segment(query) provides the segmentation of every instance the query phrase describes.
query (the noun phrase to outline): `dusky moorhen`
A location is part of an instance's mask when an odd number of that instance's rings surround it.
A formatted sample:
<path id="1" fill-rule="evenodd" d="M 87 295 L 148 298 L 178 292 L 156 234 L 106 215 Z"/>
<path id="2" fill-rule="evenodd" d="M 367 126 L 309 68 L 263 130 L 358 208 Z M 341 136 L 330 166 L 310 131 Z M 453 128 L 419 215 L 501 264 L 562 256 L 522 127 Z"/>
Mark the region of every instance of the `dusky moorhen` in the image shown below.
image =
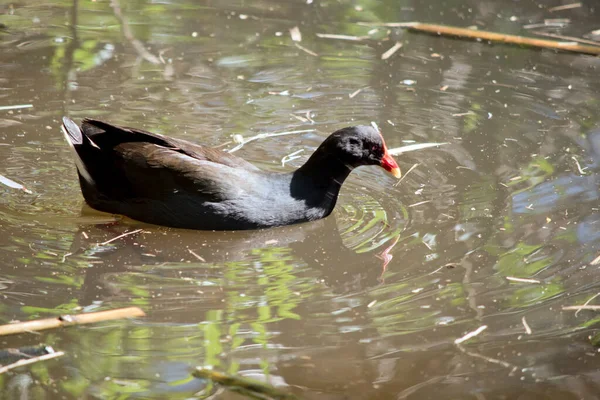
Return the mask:
<path id="1" fill-rule="evenodd" d="M 81 189 L 86 202 L 93 208 L 101 211 L 124 215 L 143 222 L 181 228 L 209 230 L 234 230 L 266 228 L 315 220 L 328 216 L 334 208 L 341 185 L 354 168 L 365 165 L 379 165 L 399 179 L 401 170 L 388 152 L 382 135 L 371 126 L 357 126 L 340 129 L 329 136 L 318 148 L 302 167 L 290 173 L 277 173 L 263 171 L 243 159 L 223 151 L 137 129 L 118 126 L 92 119 L 84 119 L 80 128 L 72 119 L 64 117 L 62 128 L 68 143 L 74 151 Z"/>

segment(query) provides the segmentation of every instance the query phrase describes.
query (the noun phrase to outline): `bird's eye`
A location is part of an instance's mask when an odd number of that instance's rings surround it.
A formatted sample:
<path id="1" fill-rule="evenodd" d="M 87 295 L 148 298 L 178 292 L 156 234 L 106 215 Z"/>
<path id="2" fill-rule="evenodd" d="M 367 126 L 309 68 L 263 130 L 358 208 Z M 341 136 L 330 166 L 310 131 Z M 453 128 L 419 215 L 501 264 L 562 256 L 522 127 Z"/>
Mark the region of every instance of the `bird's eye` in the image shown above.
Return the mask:
<path id="1" fill-rule="evenodd" d="M 376 151 L 377 150 L 377 146 L 373 145 L 371 148 L 372 151 Z"/>

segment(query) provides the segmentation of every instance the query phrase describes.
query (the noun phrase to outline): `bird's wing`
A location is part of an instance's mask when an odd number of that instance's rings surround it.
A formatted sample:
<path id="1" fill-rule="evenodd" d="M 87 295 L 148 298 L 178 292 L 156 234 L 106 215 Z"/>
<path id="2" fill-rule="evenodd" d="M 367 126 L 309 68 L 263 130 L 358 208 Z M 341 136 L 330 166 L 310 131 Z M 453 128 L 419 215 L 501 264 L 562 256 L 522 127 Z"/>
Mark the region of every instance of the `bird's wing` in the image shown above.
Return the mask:
<path id="1" fill-rule="evenodd" d="M 166 149 L 183 154 L 198 160 L 202 160 L 224 165 L 234 168 L 244 169 L 258 171 L 257 167 L 243 159 L 218 149 L 203 146 L 184 140 L 171 138 L 161 135 L 134 128 L 124 127 L 113 125 L 105 122 L 92 119 L 84 119 L 81 128 L 85 136 L 102 149 L 111 149 L 126 143 L 145 143 L 158 145 Z"/>
<path id="2" fill-rule="evenodd" d="M 196 158 L 172 148 L 146 142 L 127 142 L 114 147 L 115 156 L 114 169 L 120 172 L 128 182 L 130 193 L 136 197 L 144 197 L 158 199 L 163 199 L 173 195 L 182 195 L 189 194 L 199 201 L 218 202 L 241 197 L 244 192 L 251 191 L 256 173 L 237 168 L 233 168 L 224 164 Z"/>

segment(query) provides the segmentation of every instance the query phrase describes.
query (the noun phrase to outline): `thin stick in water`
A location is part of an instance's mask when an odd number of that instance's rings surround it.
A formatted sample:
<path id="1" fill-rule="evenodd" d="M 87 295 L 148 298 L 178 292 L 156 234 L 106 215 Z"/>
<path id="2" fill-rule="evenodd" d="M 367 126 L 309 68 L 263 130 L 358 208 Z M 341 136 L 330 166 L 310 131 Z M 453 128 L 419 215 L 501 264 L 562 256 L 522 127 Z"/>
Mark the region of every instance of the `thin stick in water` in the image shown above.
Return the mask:
<path id="1" fill-rule="evenodd" d="M 580 174 L 581 175 L 586 175 L 581 166 L 579 162 L 575 156 L 570 157 L 575 161 L 578 171 Z"/>
<path id="2" fill-rule="evenodd" d="M 320 56 L 319 55 L 311 50 L 308 49 L 302 46 L 298 43 L 295 42 L 294 44 L 295 46 L 296 47 L 301 50 L 312 56 L 316 57 Z"/>
<path id="3" fill-rule="evenodd" d="M 55 318 L 42 319 L 3 325 L 0 326 L 0 336 L 39 331 L 49 329 L 51 329 L 73 325 L 80 325 L 94 323 L 103 321 L 146 316 L 145 313 L 138 307 L 123 308 L 105 311 L 72 315 L 66 315 Z"/>
<path id="4" fill-rule="evenodd" d="M 398 186 L 406 177 L 409 173 L 419 165 L 420 164 L 416 163 L 394 184 L 394 186 Z"/>
<path id="5" fill-rule="evenodd" d="M 251 137 L 247 139 L 242 138 L 241 143 L 231 149 L 225 151 L 229 152 L 227 153 L 232 153 L 238 150 L 248 143 L 256 140 L 266 138 L 286 135 L 299 133 L 303 133 L 314 132 L 316 129 L 308 129 L 304 130 L 298 130 L 288 131 L 276 133 L 262 133 Z"/>
<path id="6" fill-rule="evenodd" d="M 2 175 L 0 175 L 0 183 L 12 188 L 21 190 L 25 192 L 25 193 L 32 194 L 33 192 L 22 185 Z"/>
<path id="7" fill-rule="evenodd" d="M 417 22 L 403 22 L 401 23 L 360 23 L 360 25 L 369 26 L 377 26 L 400 27 L 415 31 L 431 33 L 439 35 L 451 36 L 482 40 L 487 40 L 493 42 L 530 46 L 540 48 L 546 48 L 558 50 L 576 52 L 586 54 L 600 55 L 600 46 L 590 46 L 572 42 L 561 42 L 500 33 L 450 26 Z"/>
<path id="8" fill-rule="evenodd" d="M 25 359 L 20 360 L 14 363 L 10 364 L 0 367 L 0 374 L 3 374 L 8 371 L 22 366 L 28 365 L 39 362 L 63 356 L 65 353 L 61 351 L 57 352 L 51 353 L 36 357 Z"/>
<path id="9" fill-rule="evenodd" d="M 534 34 L 542 36 L 551 37 L 563 40 L 567 40 L 577 42 L 594 45 L 596 46 L 600 46 L 600 43 L 596 41 L 579 38 L 578 37 L 568 36 L 539 31 L 532 31 Z"/>
<path id="10" fill-rule="evenodd" d="M 531 335 L 532 333 L 532 331 L 525 318 L 526 317 L 522 317 L 522 323 L 527 334 L 527 335 Z"/>
<path id="11" fill-rule="evenodd" d="M 600 255 L 595 258 L 595 259 L 590 262 L 590 265 L 596 265 L 600 264 Z"/>
<path id="12" fill-rule="evenodd" d="M 351 99 L 355 97 L 357 95 L 362 91 L 367 88 L 368 88 L 368 86 L 366 87 L 360 88 L 356 90 L 350 94 L 349 93 L 349 98 Z"/>
<path id="13" fill-rule="evenodd" d="M 552 12 L 566 10 L 571 9 L 578 8 L 582 6 L 582 3 L 580 2 L 576 3 L 574 3 L 558 6 L 552 7 L 547 10 L 550 12 Z"/>
<path id="14" fill-rule="evenodd" d="M 32 108 L 34 106 L 31 104 L 24 104 L 22 105 L 3 106 L 0 106 L 0 111 L 4 111 L 20 109 Z"/>
<path id="15" fill-rule="evenodd" d="M 524 278 L 510 277 L 506 277 L 507 280 L 516 282 L 529 283 L 535 283 L 539 284 L 540 282 L 539 280 Z"/>
<path id="16" fill-rule="evenodd" d="M 505 361 L 490 357 L 477 353 L 468 351 L 461 345 L 457 345 L 458 349 L 462 352 L 467 355 L 487 361 L 487 362 L 503 366 L 503 367 L 510 368 L 514 371 L 517 367 Z"/>
<path id="17" fill-rule="evenodd" d="M 428 148 L 436 147 L 448 144 L 450 144 L 446 142 L 440 143 L 419 143 L 400 147 L 388 149 L 388 153 L 394 156 L 407 152 L 425 149 Z"/>
<path id="18" fill-rule="evenodd" d="M 586 301 L 582 307 L 586 307 L 591 301 L 600 295 L 600 292 L 591 297 Z M 576 311 L 575 316 L 577 316 L 579 312 L 580 312 L 582 308 L 580 308 Z"/>
<path id="19" fill-rule="evenodd" d="M 206 260 L 202 257 L 193 251 L 194 250 L 188 249 L 188 252 L 191 254 L 197 259 L 202 262 L 206 262 Z"/>
<path id="20" fill-rule="evenodd" d="M 298 154 L 304 151 L 304 149 L 300 149 L 285 156 L 281 159 L 282 168 L 286 163 L 292 161 L 296 159 L 301 158 Z"/>
<path id="21" fill-rule="evenodd" d="M 600 305 L 581 305 L 579 306 L 565 306 L 561 308 L 564 310 L 578 310 L 576 311 L 583 310 L 600 310 Z"/>
<path id="22" fill-rule="evenodd" d="M 424 204 L 430 203 L 432 201 L 430 200 L 427 200 L 419 202 L 409 205 L 407 206 L 409 207 L 414 207 Z"/>
<path id="23" fill-rule="evenodd" d="M 101 243 L 98 245 L 102 246 L 106 245 L 112 242 L 127 236 L 138 233 L 138 232 L 142 231 L 142 229 L 138 229 L 130 232 L 127 232 L 123 234 L 111 239 Z"/>
<path id="24" fill-rule="evenodd" d="M 334 34 L 316 33 L 316 36 L 320 38 L 333 39 L 341 40 L 354 41 L 361 41 L 370 37 L 368 36 L 355 36 L 338 34 Z"/>
<path id="25" fill-rule="evenodd" d="M 381 55 L 381 59 L 383 60 L 387 60 L 389 58 L 401 48 L 402 48 L 403 44 L 400 42 L 396 42 L 393 46 Z"/>
<path id="26" fill-rule="evenodd" d="M 478 335 L 486 329 L 487 329 L 487 325 L 483 325 L 474 331 L 468 333 L 462 337 L 455 340 L 454 343 L 458 345 Z"/>

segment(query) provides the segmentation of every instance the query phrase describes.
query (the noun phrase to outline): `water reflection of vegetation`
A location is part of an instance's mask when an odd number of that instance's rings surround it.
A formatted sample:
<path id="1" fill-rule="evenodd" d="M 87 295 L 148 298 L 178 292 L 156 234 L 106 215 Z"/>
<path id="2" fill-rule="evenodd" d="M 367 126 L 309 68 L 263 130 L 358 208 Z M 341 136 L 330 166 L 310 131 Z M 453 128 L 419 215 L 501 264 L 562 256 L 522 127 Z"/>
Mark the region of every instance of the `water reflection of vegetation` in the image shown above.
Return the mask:
<path id="1" fill-rule="evenodd" d="M 158 266 L 140 267 L 149 271 L 127 273 L 111 276 L 109 280 L 112 288 L 131 298 L 134 303 L 147 304 L 159 294 L 166 303 L 175 292 L 188 297 L 199 290 L 208 293 L 211 289 L 222 288 L 222 307 L 206 310 L 190 316 L 190 323 L 165 326 L 135 327 L 126 331 L 114 329 L 103 336 L 101 342 L 94 334 L 84 335 L 85 343 L 79 343 L 81 353 L 124 354 L 118 357 L 108 357 L 106 365 L 90 364 L 90 369 L 83 365 L 80 372 L 90 383 L 102 380 L 95 371 L 117 377 L 121 383 L 107 382 L 100 385 L 103 395 L 147 392 L 149 384 L 142 375 L 136 381 L 126 377 L 131 369 L 128 364 L 144 357 L 143 352 L 156 353 L 155 344 L 160 340 L 162 348 L 169 349 L 168 360 L 220 368 L 231 374 L 236 374 L 241 366 L 235 361 L 223 359 L 224 355 L 234 354 L 241 347 L 253 343 L 265 349 L 275 345 L 272 324 L 286 319 L 297 320 L 301 317 L 293 311 L 301 301 L 314 292 L 314 277 L 298 277 L 294 271 L 302 271 L 294 262 L 287 248 L 254 249 L 251 259 L 209 266 L 205 270 L 209 277 L 185 279 L 183 286 L 181 277 L 188 275 L 202 275 L 203 264 L 164 265 L 164 270 L 170 272 L 176 270 L 180 273 L 179 278 L 165 278 Z M 271 368 L 268 359 L 262 359 L 260 363 L 264 374 L 269 375 Z M 170 385 L 186 385 L 191 376 L 180 377 Z M 212 391 L 212 383 L 203 390 L 207 397 Z M 195 329 L 189 324 L 195 320 L 201 320 Z M 203 294 L 197 294 L 196 298 L 201 299 Z M 74 342 L 78 341 L 76 337 L 71 337 Z M 129 355 L 139 353 L 140 357 Z"/>

